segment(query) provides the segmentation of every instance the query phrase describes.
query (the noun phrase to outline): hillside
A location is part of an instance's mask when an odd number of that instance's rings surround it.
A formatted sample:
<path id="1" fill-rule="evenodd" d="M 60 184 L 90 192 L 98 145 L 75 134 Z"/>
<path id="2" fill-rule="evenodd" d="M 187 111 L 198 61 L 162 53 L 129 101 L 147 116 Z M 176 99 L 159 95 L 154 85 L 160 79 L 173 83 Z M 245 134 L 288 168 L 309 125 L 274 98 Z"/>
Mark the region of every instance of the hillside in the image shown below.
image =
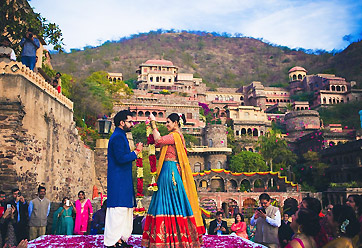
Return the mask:
<path id="1" fill-rule="evenodd" d="M 273 46 L 256 39 L 243 37 L 239 38 L 215 36 L 211 34 L 201 35 L 186 33 L 164 33 L 150 32 L 150 33 L 118 42 L 109 42 L 99 47 L 86 49 L 82 51 L 74 51 L 70 53 L 53 55 L 52 64 L 56 70 L 72 74 L 77 78 L 85 78 L 93 72 L 103 70 L 110 72 L 122 72 L 125 80 L 137 78 L 136 71 L 139 65 L 149 59 L 159 59 L 163 58 L 171 61 L 180 68 L 180 72 L 194 73 L 195 77 L 201 77 L 209 86 L 236 87 L 247 84 L 253 81 L 260 81 L 265 85 L 288 83 L 288 70 L 296 64 L 307 69 L 309 74 L 327 72 L 333 72 L 340 76 L 346 77 L 350 80 L 358 80 L 348 73 L 348 63 L 342 69 L 337 61 L 342 60 L 346 56 L 343 52 L 334 56 L 328 53 L 323 53 L 319 55 L 309 54 L 284 47 Z M 362 56 L 356 57 L 351 53 L 346 54 L 360 61 Z M 337 74 L 340 70 L 344 74 Z M 361 43 L 356 45 L 361 48 Z"/>

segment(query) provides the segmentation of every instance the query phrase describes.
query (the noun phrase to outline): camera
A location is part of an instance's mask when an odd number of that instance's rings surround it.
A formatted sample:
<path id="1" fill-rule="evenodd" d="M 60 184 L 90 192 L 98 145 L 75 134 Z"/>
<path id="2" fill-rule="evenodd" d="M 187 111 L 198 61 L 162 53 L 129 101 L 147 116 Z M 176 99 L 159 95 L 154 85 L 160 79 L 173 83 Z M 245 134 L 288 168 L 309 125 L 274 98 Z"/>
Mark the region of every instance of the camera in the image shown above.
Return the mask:
<path id="1" fill-rule="evenodd" d="M 266 214 L 266 210 L 262 207 L 258 207 L 257 210 L 263 212 L 265 214 Z"/>

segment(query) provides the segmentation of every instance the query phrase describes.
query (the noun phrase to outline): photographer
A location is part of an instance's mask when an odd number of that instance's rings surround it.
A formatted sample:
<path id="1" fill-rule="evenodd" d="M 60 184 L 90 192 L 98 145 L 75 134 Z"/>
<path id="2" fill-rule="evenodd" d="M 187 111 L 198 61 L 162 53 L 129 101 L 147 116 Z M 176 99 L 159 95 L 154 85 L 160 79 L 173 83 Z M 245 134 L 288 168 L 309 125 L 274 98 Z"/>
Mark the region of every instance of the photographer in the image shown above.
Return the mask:
<path id="1" fill-rule="evenodd" d="M 251 225 L 254 226 L 256 225 L 255 242 L 260 243 L 268 247 L 275 248 L 279 247 L 278 233 L 278 229 L 281 224 L 281 217 L 280 212 L 278 208 L 271 205 L 271 197 L 266 193 L 264 193 L 259 196 L 261 206 L 255 212 L 250 221 Z"/>
<path id="2" fill-rule="evenodd" d="M 39 39 L 35 38 L 33 33 L 33 29 L 29 28 L 26 34 L 25 38 L 24 38 L 20 41 L 20 45 L 24 48 L 23 49 L 21 56 L 21 62 L 32 70 L 34 70 L 34 69 L 36 62 L 36 52 L 37 50 L 40 46 Z"/>
<path id="3" fill-rule="evenodd" d="M 15 224 L 15 232 L 17 240 L 17 242 L 19 242 L 23 240 L 28 239 L 28 221 L 29 221 L 27 213 L 28 213 L 28 205 L 18 188 L 16 188 L 12 190 L 12 196 L 8 202 L 7 203 L 6 209 L 8 208 L 8 204 L 15 207 L 14 218 L 16 223 Z"/>

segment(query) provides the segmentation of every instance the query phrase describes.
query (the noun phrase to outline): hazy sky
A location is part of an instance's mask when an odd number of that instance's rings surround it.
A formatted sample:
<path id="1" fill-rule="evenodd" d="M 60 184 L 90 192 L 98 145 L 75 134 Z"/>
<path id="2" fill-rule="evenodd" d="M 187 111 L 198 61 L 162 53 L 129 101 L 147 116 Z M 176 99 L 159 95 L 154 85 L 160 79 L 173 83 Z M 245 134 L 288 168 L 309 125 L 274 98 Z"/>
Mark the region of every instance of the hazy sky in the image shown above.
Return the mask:
<path id="1" fill-rule="evenodd" d="M 335 49 L 343 49 L 350 43 L 346 38 L 354 41 L 362 38 L 362 0 L 209 0 L 71 0 L 33 0 L 29 1 L 34 10 L 50 21 L 58 24 L 62 31 L 66 50 L 73 48 L 81 48 L 87 45 L 96 46 L 108 40 L 117 40 L 122 37 L 157 29 L 196 30 L 212 32 L 227 32 L 233 34 L 237 33 L 256 38 L 262 38 L 268 42 L 293 48 L 322 49 L 329 51 Z"/>

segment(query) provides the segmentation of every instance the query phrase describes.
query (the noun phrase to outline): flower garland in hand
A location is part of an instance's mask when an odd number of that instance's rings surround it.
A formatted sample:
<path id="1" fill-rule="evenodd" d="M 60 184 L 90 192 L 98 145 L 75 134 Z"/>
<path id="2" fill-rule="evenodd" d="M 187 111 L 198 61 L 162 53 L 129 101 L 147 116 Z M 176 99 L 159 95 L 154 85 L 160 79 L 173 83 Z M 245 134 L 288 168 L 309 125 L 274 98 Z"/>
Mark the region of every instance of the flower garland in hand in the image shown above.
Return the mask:
<path id="1" fill-rule="evenodd" d="M 156 191 L 159 189 L 158 188 L 155 177 L 157 169 L 156 164 L 155 146 L 155 142 L 154 137 L 152 133 L 152 130 L 149 119 L 146 122 L 146 127 L 147 143 L 149 146 L 149 154 L 150 172 L 151 176 L 152 174 L 151 184 L 148 185 L 148 190 L 152 191 Z"/>
<path id="2" fill-rule="evenodd" d="M 135 209 L 134 208 L 134 213 L 139 215 L 143 215 L 146 211 L 144 207 L 142 205 L 142 198 L 144 197 L 143 190 L 143 163 L 142 152 L 139 152 L 137 156 L 136 164 L 137 168 L 137 194 L 136 192 L 137 205 Z"/>

